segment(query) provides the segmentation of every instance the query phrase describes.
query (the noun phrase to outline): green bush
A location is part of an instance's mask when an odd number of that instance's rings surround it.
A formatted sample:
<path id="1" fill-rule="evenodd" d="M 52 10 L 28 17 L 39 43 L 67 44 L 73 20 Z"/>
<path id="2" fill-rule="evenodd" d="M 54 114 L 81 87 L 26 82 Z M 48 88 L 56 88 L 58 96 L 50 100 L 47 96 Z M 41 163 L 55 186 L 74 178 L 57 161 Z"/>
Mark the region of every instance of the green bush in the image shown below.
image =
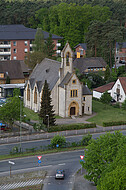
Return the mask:
<path id="1" fill-rule="evenodd" d="M 92 139 L 92 135 L 90 134 L 83 136 L 81 142 L 82 147 L 83 146 L 87 146 L 88 145 L 90 140 Z"/>
<path id="2" fill-rule="evenodd" d="M 112 126 L 125 125 L 126 125 L 126 121 L 112 121 L 110 122 L 103 122 L 103 127 Z"/>
<path id="3" fill-rule="evenodd" d="M 49 132 L 63 131 L 68 130 L 76 130 L 90 128 L 95 128 L 96 127 L 96 123 L 87 124 L 86 122 L 86 124 L 82 123 L 78 124 L 74 124 L 64 125 L 52 126 L 49 128 Z"/>
<path id="4" fill-rule="evenodd" d="M 58 146 L 61 147 L 65 145 L 66 141 L 65 137 L 63 136 L 58 135 L 54 136 L 51 140 L 51 146 L 54 148 L 56 148 L 56 145 L 60 145 Z"/>

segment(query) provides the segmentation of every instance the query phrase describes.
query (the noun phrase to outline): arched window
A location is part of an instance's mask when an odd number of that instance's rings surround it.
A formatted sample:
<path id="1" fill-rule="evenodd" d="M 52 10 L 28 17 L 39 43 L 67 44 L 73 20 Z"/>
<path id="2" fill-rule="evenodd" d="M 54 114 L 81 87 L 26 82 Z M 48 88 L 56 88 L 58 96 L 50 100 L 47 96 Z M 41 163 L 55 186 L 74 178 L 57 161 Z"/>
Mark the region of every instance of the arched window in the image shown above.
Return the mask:
<path id="1" fill-rule="evenodd" d="M 34 103 L 37 104 L 37 88 L 35 86 L 34 95 Z"/>
<path id="2" fill-rule="evenodd" d="M 30 101 L 30 88 L 28 83 L 27 92 L 27 100 Z"/>
<path id="3" fill-rule="evenodd" d="M 67 52 L 66 57 L 66 66 L 69 66 L 69 62 L 70 54 L 71 53 Z"/>

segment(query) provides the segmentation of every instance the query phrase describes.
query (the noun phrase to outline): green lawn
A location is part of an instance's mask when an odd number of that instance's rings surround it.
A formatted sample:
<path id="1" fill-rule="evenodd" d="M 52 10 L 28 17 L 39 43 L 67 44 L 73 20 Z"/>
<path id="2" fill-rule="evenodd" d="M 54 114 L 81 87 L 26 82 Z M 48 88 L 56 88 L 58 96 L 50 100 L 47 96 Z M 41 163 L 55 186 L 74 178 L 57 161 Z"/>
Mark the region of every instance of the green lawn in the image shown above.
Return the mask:
<path id="1" fill-rule="evenodd" d="M 126 121 L 126 111 L 119 108 L 115 108 L 109 105 L 105 105 L 102 103 L 98 101 L 93 100 L 93 112 L 96 112 L 97 114 L 97 115 L 87 120 L 87 121 L 91 122 L 95 122 L 98 125 L 103 126 L 103 122 L 116 121 Z"/>
<path id="2" fill-rule="evenodd" d="M 24 111 L 23 109 L 24 113 L 25 116 L 26 114 L 26 119 L 34 120 L 35 121 L 39 121 L 38 113 L 36 113 L 32 110 L 28 108 L 24 107 Z M 63 118 L 57 115 L 55 117 L 56 119 Z"/>

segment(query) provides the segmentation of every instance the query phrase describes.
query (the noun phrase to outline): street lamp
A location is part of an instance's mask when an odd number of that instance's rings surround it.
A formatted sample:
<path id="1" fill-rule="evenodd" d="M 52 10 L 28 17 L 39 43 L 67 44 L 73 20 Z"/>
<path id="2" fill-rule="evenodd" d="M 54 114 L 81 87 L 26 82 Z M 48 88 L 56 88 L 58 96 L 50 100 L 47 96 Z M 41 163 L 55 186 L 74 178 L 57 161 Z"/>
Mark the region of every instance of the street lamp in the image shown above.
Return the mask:
<path id="1" fill-rule="evenodd" d="M 23 97 L 21 96 L 19 96 L 20 100 L 20 153 L 21 151 L 21 131 L 22 133 L 21 128 L 22 115 L 22 103 Z"/>
<path id="2" fill-rule="evenodd" d="M 49 130 L 49 119 L 49 115 L 45 115 L 48 117 L 48 120 L 47 131 Z"/>

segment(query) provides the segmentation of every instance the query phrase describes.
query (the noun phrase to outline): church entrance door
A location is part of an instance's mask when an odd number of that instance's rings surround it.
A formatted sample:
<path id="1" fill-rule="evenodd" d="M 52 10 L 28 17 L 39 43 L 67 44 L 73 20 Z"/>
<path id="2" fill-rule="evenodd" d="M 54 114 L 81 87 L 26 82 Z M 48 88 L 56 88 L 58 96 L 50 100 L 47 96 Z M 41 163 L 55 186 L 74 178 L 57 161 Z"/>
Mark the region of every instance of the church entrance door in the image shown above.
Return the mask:
<path id="1" fill-rule="evenodd" d="M 75 115 L 76 111 L 75 113 L 75 107 L 71 107 L 70 110 L 70 115 Z"/>

